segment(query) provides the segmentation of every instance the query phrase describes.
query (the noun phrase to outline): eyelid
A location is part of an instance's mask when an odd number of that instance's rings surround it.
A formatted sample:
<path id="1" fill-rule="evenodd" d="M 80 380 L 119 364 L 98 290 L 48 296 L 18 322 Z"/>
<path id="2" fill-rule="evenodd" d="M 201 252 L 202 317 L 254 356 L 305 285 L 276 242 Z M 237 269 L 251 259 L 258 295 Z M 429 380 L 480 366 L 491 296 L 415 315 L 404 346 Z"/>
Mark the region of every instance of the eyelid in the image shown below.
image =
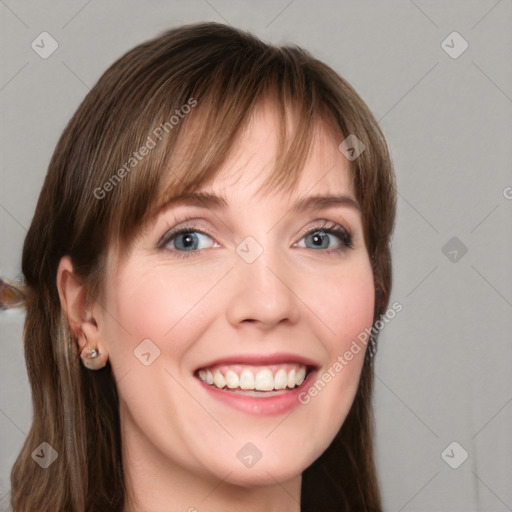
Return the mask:
<path id="1" fill-rule="evenodd" d="M 339 222 L 323 218 L 319 218 L 311 221 L 306 228 L 302 231 L 300 236 L 301 238 L 306 235 L 312 231 L 326 229 L 340 229 L 346 232 L 348 236 L 352 237 L 351 231 L 343 224 Z"/>
<path id="2" fill-rule="evenodd" d="M 322 232 L 337 237 L 342 245 L 342 247 L 326 249 L 319 251 L 317 251 L 325 254 L 333 254 L 348 249 L 354 249 L 353 237 L 351 230 L 347 229 L 343 224 L 331 220 L 323 219 L 317 219 L 311 223 L 317 223 L 305 229 L 299 237 L 299 241 L 311 234 L 317 232 Z M 296 246 L 298 242 L 295 242 L 294 246 Z"/>
<path id="3" fill-rule="evenodd" d="M 324 231 L 328 234 L 337 236 L 342 244 L 347 248 L 353 248 L 352 240 L 353 236 L 350 230 L 346 228 L 343 224 L 323 218 L 313 220 L 303 229 L 298 237 L 297 241 L 293 243 L 293 247 L 306 236 L 317 231 Z M 186 218 L 181 221 L 178 221 L 175 226 L 166 231 L 159 240 L 156 245 L 157 249 L 164 249 L 171 239 L 184 232 L 196 232 L 207 236 L 217 243 L 214 233 L 209 228 L 198 225 L 205 219 L 197 218 Z M 342 250 L 338 247 L 333 249 L 323 249 L 317 252 L 330 253 Z M 335 231 L 341 231 L 347 236 L 344 241 Z M 203 249 L 198 249 L 193 251 L 175 251 L 182 253 L 197 253 Z"/>
<path id="4" fill-rule="evenodd" d="M 201 233 L 211 237 L 212 238 L 216 238 L 212 231 L 207 228 L 203 227 L 200 228 L 197 223 L 202 221 L 200 219 L 190 218 L 186 218 L 183 220 L 177 222 L 174 226 L 169 229 L 161 236 L 156 245 L 157 248 L 164 248 L 169 241 L 169 239 L 182 231 L 193 231 Z"/>

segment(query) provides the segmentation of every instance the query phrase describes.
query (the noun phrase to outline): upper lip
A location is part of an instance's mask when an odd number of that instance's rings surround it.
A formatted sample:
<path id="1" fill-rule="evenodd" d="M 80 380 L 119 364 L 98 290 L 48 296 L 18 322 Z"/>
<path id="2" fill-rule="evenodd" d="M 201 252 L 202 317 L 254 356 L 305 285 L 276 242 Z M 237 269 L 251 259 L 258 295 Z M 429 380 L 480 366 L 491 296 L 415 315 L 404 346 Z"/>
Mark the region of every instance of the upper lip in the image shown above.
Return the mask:
<path id="1" fill-rule="evenodd" d="M 317 369 L 320 365 L 312 359 L 297 354 L 285 353 L 277 353 L 269 354 L 256 353 L 252 354 L 246 354 L 232 355 L 216 359 L 205 363 L 198 367 L 196 370 L 203 369 L 219 365 L 228 365 L 241 364 L 259 366 L 272 365 L 288 363 L 294 363 L 301 364 L 311 369 Z"/>

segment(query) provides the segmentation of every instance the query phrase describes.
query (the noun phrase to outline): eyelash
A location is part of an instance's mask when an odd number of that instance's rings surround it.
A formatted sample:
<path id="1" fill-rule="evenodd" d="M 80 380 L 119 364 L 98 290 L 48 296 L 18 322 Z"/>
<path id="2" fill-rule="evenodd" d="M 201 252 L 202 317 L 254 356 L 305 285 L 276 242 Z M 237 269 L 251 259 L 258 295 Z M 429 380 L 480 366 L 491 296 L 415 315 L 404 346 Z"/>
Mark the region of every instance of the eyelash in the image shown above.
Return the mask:
<path id="1" fill-rule="evenodd" d="M 341 225 L 331 221 L 324 221 L 324 223 L 309 230 L 301 236 L 301 240 L 307 236 L 319 232 L 338 237 L 341 243 L 340 247 L 332 249 L 319 249 L 324 254 L 330 256 L 335 256 L 340 254 L 346 250 L 354 248 L 352 238 L 348 231 Z M 157 245 L 157 249 L 165 249 L 170 242 L 177 237 L 184 234 L 197 233 L 208 236 L 213 239 L 214 235 L 207 229 L 199 229 L 192 221 L 176 230 L 172 229 L 161 238 Z M 186 258 L 193 257 L 203 249 L 199 249 L 188 251 L 174 250 L 170 251 L 180 258 Z"/>

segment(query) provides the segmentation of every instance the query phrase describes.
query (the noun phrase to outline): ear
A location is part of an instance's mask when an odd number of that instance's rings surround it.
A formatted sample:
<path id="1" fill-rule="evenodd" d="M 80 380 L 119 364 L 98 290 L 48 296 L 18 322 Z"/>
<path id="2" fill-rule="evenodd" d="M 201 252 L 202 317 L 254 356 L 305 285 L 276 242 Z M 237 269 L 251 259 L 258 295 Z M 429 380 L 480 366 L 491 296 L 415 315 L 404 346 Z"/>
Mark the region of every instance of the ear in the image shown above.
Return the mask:
<path id="1" fill-rule="evenodd" d="M 82 280 L 74 271 L 74 267 L 69 256 L 63 256 L 59 263 L 56 280 L 61 306 L 67 317 L 71 333 L 74 338 L 78 340 L 78 344 L 79 352 L 83 354 L 95 348 L 103 354 L 106 354 L 106 349 L 100 337 L 97 318 L 93 315 L 91 305 L 88 300 L 88 294 L 87 289 Z"/>

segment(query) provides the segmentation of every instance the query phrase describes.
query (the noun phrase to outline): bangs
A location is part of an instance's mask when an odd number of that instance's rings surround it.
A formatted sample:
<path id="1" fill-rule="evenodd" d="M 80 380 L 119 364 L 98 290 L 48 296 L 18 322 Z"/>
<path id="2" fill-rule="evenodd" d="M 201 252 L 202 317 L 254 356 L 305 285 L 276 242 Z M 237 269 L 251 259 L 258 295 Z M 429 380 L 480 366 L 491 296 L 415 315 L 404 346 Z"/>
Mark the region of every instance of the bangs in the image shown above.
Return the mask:
<path id="1" fill-rule="evenodd" d="M 294 48 L 266 49 L 257 57 L 240 59 L 236 56 L 224 59 L 221 65 L 217 62 L 211 70 L 195 65 L 201 72 L 190 81 L 194 86 L 177 100 L 169 102 L 170 97 L 152 100 L 154 105 L 164 104 L 149 127 L 139 136 L 139 141 L 158 138 L 156 146 L 120 188 L 116 230 L 118 245 L 126 255 L 137 236 L 143 232 L 145 227 L 170 201 L 194 192 L 212 183 L 225 163 L 237 148 L 257 109 L 262 103 L 269 101 L 276 112 L 278 138 L 276 156 L 272 170 L 258 192 L 263 194 L 280 190 L 290 192 L 297 186 L 311 150 L 315 130 L 319 122 L 328 123 L 330 116 L 328 110 L 318 100 L 317 84 L 296 64 L 301 51 Z M 175 126 L 168 120 L 180 109 L 187 112 Z M 185 105 L 194 105 L 189 110 Z"/>

